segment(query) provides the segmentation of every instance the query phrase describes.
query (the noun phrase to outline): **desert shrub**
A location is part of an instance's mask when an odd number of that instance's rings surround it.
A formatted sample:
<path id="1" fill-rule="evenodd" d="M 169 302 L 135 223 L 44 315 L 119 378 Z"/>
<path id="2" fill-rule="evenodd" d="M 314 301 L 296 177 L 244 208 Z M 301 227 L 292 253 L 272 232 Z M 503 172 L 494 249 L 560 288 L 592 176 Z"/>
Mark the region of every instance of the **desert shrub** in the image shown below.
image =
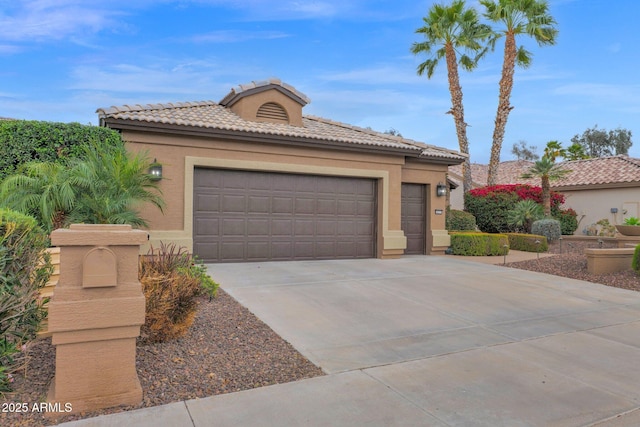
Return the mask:
<path id="1" fill-rule="evenodd" d="M 106 146 L 119 147 L 124 147 L 124 143 L 118 131 L 103 127 L 83 125 L 76 123 L 63 123 L 39 121 L 15 120 L 0 120 L 0 144 L 3 148 L 3 154 L 0 158 L 0 180 L 20 170 L 21 165 L 34 161 L 50 162 L 62 158 L 70 158 L 81 157 L 83 149 L 91 142 Z"/>
<path id="2" fill-rule="evenodd" d="M 152 247 L 146 256 L 141 257 L 140 261 L 139 276 L 146 302 L 145 323 L 141 329 L 141 337 L 143 342 L 164 342 L 178 337 L 184 334 L 192 324 L 195 317 L 197 306 L 197 297 L 207 292 L 211 298 L 215 296 L 218 286 L 206 273 L 206 268 L 182 247 L 178 247 L 174 244 L 165 245 L 161 243 L 160 248 L 156 249 Z"/>
<path id="3" fill-rule="evenodd" d="M 18 369 L 24 356 L 21 352 L 23 345 L 34 339 L 42 321 L 47 313 L 43 306 L 44 302 L 40 297 L 39 290 L 46 285 L 52 272 L 52 267 L 46 249 L 48 245 L 48 237 L 38 226 L 34 218 L 5 209 L 0 209 L 0 393 L 10 391 L 11 373 Z"/>
<path id="4" fill-rule="evenodd" d="M 459 210 L 451 209 L 447 209 L 445 229 L 452 231 L 475 231 L 477 228 L 476 221 L 475 217 L 471 214 L 467 212 Z"/>
<path id="5" fill-rule="evenodd" d="M 531 233 L 536 235 L 540 235 L 546 237 L 547 241 L 553 241 L 559 239 L 561 236 L 561 228 L 559 220 L 551 219 L 544 219 L 538 220 L 533 223 Z"/>
<path id="6" fill-rule="evenodd" d="M 542 204 L 542 191 L 541 187 L 533 186 L 522 184 L 511 184 L 509 185 L 500 185 L 484 187 L 472 190 L 465 194 L 465 209 L 475 216 L 478 227 L 481 231 L 491 233 L 511 232 L 516 231 L 515 227 L 508 224 L 507 212 L 513 209 L 518 201 L 523 200 L 532 200 L 538 203 Z M 551 191 L 551 205 L 552 213 L 556 212 L 564 201 L 564 195 Z"/>
<path id="7" fill-rule="evenodd" d="M 548 251 L 548 242 L 545 236 L 539 235 L 516 233 L 507 233 L 510 249 L 531 252 L 544 252 Z"/>
<path id="8" fill-rule="evenodd" d="M 640 273 L 640 245 L 637 245 L 635 249 L 632 261 L 632 269 L 637 272 Z"/>
<path id="9" fill-rule="evenodd" d="M 530 199 L 526 200 L 522 200 L 516 203 L 513 209 L 509 210 L 507 213 L 507 223 L 511 226 L 515 227 L 517 231 L 523 231 L 526 233 L 531 233 L 531 227 L 534 221 L 540 219 L 544 216 L 543 207 L 538 203 Z"/>
<path id="10" fill-rule="evenodd" d="M 578 227 L 577 213 L 572 209 L 570 208 L 565 210 L 558 210 L 553 216 L 560 222 L 562 235 L 573 235 Z"/>
<path id="11" fill-rule="evenodd" d="M 451 235 L 451 253 L 455 255 L 480 256 L 503 255 L 508 254 L 508 240 L 507 236 L 503 234 L 471 233 L 462 232 Z"/>

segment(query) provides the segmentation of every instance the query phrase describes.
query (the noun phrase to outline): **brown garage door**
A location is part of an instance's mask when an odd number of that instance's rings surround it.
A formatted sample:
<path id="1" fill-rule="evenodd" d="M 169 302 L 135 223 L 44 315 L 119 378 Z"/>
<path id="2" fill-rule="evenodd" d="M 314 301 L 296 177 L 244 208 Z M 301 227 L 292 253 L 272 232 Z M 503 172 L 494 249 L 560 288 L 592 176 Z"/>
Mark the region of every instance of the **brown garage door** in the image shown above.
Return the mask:
<path id="1" fill-rule="evenodd" d="M 407 239 L 407 247 L 404 254 L 425 254 L 426 244 L 425 245 L 426 226 L 425 185 L 421 184 L 409 184 L 403 183 L 401 190 L 401 225 Z"/>
<path id="2" fill-rule="evenodd" d="M 370 179 L 196 168 L 194 175 L 194 253 L 203 261 L 214 262 L 354 258 L 369 258 L 375 256 L 375 237 L 376 185 L 375 180 Z"/>

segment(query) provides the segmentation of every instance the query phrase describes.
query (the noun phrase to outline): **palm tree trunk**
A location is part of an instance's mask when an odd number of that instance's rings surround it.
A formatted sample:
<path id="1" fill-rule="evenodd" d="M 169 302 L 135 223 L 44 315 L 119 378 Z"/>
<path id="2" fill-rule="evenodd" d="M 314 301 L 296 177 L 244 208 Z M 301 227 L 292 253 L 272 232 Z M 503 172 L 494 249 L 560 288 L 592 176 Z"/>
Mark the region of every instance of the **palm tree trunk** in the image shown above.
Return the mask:
<path id="1" fill-rule="evenodd" d="M 548 218 L 551 216 L 550 201 L 551 196 L 550 195 L 550 180 L 548 175 L 543 175 L 541 180 L 542 194 L 544 213 L 545 217 Z"/>
<path id="2" fill-rule="evenodd" d="M 507 122 L 509 114 L 513 107 L 510 104 L 510 96 L 512 91 L 516 57 L 517 53 L 515 35 L 512 31 L 507 31 L 505 38 L 505 52 L 499 91 L 499 102 L 495 121 L 495 125 L 488 172 L 488 180 L 487 185 L 497 185 L 497 178 L 498 168 L 500 161 L 500 154 Z"/>
<path id="3" fill-rule="evenodd" d="M 469 152 L 469 147 L 466 130 L 467 125 L 464 120 L 464 112 L 462 99 L 463 95 L 459 79 L 456 55 L 453 45 L 447 42 L 446 49 L 446 59 L 447 63 L 449 88 L 451 96 L 452 106 L 450 113 L 453 115 L 460 151 L 467 156 L 462 166 L 463 174 L 463 191 L 466 193 L 471 190 L 472 181 Z"/>

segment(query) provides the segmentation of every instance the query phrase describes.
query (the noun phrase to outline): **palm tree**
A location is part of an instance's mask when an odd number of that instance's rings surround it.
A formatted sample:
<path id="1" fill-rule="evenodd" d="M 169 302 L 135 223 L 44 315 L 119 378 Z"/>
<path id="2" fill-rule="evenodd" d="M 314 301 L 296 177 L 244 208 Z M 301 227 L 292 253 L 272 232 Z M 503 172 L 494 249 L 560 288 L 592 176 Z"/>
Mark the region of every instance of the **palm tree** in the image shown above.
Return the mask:
<path id="1" fill-rule="evenodd" d="M 73 181 L 69 177 L 69 171 L 65 164 L 54 162 L 32 162 L 25 165 L 23 173 L 9 176 L 3 180 L 0 190 L 0 205 L 27 214 L 34 216 L 48 233 L 55 229 L 62 227 L 65 223 L 66 217 L 75 205 L 77 192 Z"/>
<path id="2" fill-rule="evenodd" d="M 495 123 L 488 174 L 488 185 L 495 185 L 497 180 L 498 166 L 500 162 L 500 154 L 509 113 L 513 108 L 510 104 L 510 97 L 513 85 L 513 77 L 516 64 L 524 68 L 530 66 L 532 59 L 532 54 L 523 47 L 516 45 L 516 36 L 525 34 L 531 37 L 541 46 L 554 44 L 558 32 L 555 26 L 556 22 L 548 12 L 548 4 L 546 0 L 479 0 L 486 10 L 485 15 L 490 21 L 503 24 L 505 29 L 501 32 L 505 39 L 504 56 L 502 72 L 499 89 L 499 99 Z"/>
<path id="3" fill-rule="evenodd" d="M 140 215 L 138 209 L 145 203 L 149 203 L 163 210 L 164 202 L 157 182 L 147 172 L 151 163 L 144 153 L 130 154 L 121 147 L 108 147 L 95 145 L 85 149 L 84 156 L 64 162 L 34 162 L 26 165 L 25 172 L 7 177 L 0 186 L 0 205 L 34 216 L 48 233 L 73 222 L 80 223 L 109 224 L 129 224 L 140 227 L 146 227 L 147 223 Z"/>
<path id="4" fill-rule="evenodd" d="M 463 189 L 465 193 L 471 190 L 471 175 L 468 140 L 466 130 L 467 125 L 464 120 L 463 95 L 458 72 L 458 65 L 469 71 L 475 68 L 479 59 L 486 53 L 487 49 L 482 43 L 493 34 L 489 26 L 480 23 L 478 14 L 475 10 L 466 8 L 464 0 L 454 0 L 450 5 L 436 4 L 430 8 L 427 16 L 423 18 L 424 26 L 415 31 L 424 35 L 425 40 L 413 44 L 411 50 L 415 55 L 423 53 L 430 55 L 428 59 L 419 65 L 417 70 L 418 76 L 426 73 L 428 78 L 432 77 L 440 60 L 445 58 L 447 67 L 449 88 L 452 103 L 452 107 L 448 113 L 453 115 L 460 151 L 467 156 L 463 165 Z M 474 54 L 473 58 L 467 54 Z"/>
<path id="5" fill-rule="evenodd" d="M 86 149 L 83 158 L 70 161 L 70 177 L 79 189 L 76 206 L 68 216 L 68 222 L 80 222 L 98 224 L 128 224 L 139 227 L 148 227 L 147 222 L 141 217 L 138 209 L 148 202 L 161 210 L 165 205 L 158 184 L 147 172 L 150 162 L 145 153 L 132 154 L 122 149 L 109 149 L 94 147 Z"/>
<path id="6" fill-rule="evenodd" d="M 551 141 L 547 142 L 543 155 L 554 162 L 558 156 L 563 158 L 567 156 L 567 151 L 562 146 L 560 142 L 556 140 Z"/>
<path id="7" fill-rule="evenodd" d="M 543 156 L 540 160 L 536 161 L 532 167 L 520 177 L 527 179 L 538 177 L 541 179 L 542 196 L 544 213 L 545 217 L 551 217 L 551 211 L 550 182 L 557 180 L 563 177 L 572 171 L 564 169 L 554 163 L 550 158 Z"/>

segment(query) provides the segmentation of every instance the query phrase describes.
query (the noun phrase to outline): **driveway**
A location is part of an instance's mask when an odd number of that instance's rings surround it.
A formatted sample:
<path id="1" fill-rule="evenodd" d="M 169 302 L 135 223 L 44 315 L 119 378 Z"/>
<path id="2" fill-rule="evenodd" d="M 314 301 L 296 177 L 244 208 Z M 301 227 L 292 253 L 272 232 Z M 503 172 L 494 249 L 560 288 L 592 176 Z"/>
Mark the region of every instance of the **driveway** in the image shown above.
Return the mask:
<path id="1" fill-rule="evenodd" d="M 250 425 L 259 418 L 262 425 L 360 425 L 527 426 L 640 425 L 640 293 L 570 279 L 442 257 L 415 256 L 392 260 L 379 259 L 209 265 L 209 273 L 233 296 L 313 362 L 322 368 L 329 376 L 217 397 L 214 404 L 186 403 L 196 426 L 199 414 L 216 420 L 216 425 Z"/>
<path id="2" fill-rule="evenodd" d="M 143 426 L 381 426 L 599 426 L 628 427 L 640 425 L 640 293 L 574 280 L 445 257 L 415 256 L 392 260 L 373 259 L 340 261 L 281 262 L 209 265 L 209 272 L 227 291 L 328 374 L 321 377 L 72 422 L 63 425 L 70 427 Z"/>

